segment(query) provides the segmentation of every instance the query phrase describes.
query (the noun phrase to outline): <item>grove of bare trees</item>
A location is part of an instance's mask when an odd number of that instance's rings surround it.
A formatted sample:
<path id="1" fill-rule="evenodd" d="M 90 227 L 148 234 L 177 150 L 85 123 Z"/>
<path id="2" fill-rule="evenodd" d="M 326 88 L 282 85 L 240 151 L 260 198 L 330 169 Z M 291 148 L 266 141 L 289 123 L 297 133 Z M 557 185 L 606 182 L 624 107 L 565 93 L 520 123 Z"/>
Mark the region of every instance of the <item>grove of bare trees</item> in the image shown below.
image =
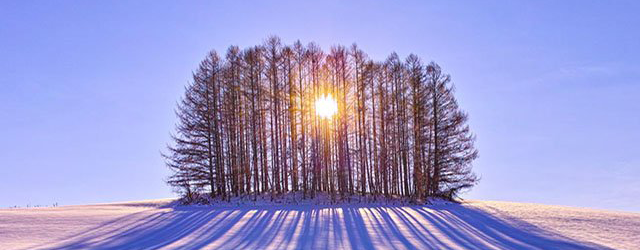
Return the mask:
<path id="1" fill-rule="evenodd" d="M 403 60 L 394 53 L 382 62 L 373 61 L 354 44 L 349 47 L 335 46 L 325 53 L 316 43 L 284 45 L 278 37 L 270 37 L 261 45 L 243 49 L 231 45 L 224 56 L 211 51 L 195 71 L 176 110 L 178 121 L 171 143 L 163 156 L 172 173 L 167 182 L 187 198 L 197 194 L 206 194 L 223 199 L 235 196 L 247 196 L 268 193 L 274 195 L 296 192 L 306 198 L 312 198 L 321 192 L 337 198 L 354 195 L 365 195 L 391 197 L 408 197 L 416 201 L 431 197 L 453 198 L 476 183 L 478 179 L 471 169 L 472 161 L 479 156 L 474 144 L 475 138 L 467 124 L 467 114 L 460 109 L 454 96 L 454 89 L 450 76 L 434 63 L 425 64 L 413 53 Z M 317 102 L 326 98 L 335 102 L 337 112 L 329 116 L 320 116 Z"/>

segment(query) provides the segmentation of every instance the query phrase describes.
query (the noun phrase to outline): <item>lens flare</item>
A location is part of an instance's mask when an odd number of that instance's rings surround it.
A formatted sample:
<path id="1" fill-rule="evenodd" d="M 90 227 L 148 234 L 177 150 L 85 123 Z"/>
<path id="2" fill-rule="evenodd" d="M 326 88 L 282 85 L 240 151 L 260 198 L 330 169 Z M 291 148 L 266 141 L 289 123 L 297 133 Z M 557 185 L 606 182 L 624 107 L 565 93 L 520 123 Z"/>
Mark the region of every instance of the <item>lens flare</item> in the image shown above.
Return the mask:
<path id="1" fill-rule="evenodd" d="M 338 110 L 337 103 L 333 98 L 331 95 L 324 95 L 326 96 L 322 96 L 316 100 L 315 104 L 316 114 L 317 115 L 323 118 L 331 118 L 337 111 Z"/>

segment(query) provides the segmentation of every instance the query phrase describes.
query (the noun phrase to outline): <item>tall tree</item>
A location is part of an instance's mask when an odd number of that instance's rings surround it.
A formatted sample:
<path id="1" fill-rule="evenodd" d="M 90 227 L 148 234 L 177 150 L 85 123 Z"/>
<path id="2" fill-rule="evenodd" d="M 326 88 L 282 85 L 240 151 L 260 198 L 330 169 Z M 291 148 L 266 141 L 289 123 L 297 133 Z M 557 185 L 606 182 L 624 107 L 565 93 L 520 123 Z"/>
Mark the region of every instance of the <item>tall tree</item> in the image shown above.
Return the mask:
<path id="1" fill-rule="evenodd" d="M 263 65 L 260 47 L 253 47 L 245 51 L 244 56 L 244 65 L 245 74 L 243 74 L 247 88 L 247 97 L 249 101 L 249 113 L 251 153 L 251 162 L 253 174 L 253 191 L 257 194 L 260 190 L 260 184 L 262 180 L 259 176 L 259 172 L 261 171 L 261 162 L 258 158 L 262 158 L 260 149 L 260 129 L 259 124 L 261 124 L 261 105 L 259 93 L 262 86 L 260 81 L 262 73 Z"/>
<path id="2" fill-rule="evenodd" d="M 265 43 L 264 48 L 265 46 L 266 75 L 270 86 L 270 104 L 269 102 L 271 127 L 270 131 L 271 139 L 271 149 L 272 169 L 273 187 L 275 192 L 280 193 L 282 188 L 281 177 L 281 149 L 282 145 L 281 138 L 281 126 L 280 122 L 281 110 L 280 106 L 281 100 L 280 82 L 281 52 L 281 40 L 277 37 L 270 37 Z"/>
<path id="3" fill-rule="evenodd" d="M 308 54 L 305 48 L 300 41 L 297 41 L 293 47 L 295 67 L 297 79 L 296 79 L 298 87 L 298 114 L 300 118 L 300 125 L 301 133 L 299 145 L 301 158 L 302 179 L 303 193 L 303 198 L 306 198 L 308 190 L 308 178 L 309 178 L 307 166 L 307 123 L 305 117 L 308 115 L 306 101 L 308 98 L 305 86 L 309 83 L 305 81 L 306 75 L 306 70 L 308 59 Z"/>
<path id="4" fill-rule="evenodd" d="M 468 118 L 467 114 L 460 109 L 454 96 L 454 87 L 450 83 L 451 79 L 449 75 L 442 73 L 441 69 L 436 63 L 431 63 L 427 68 L 427 72 L 431 98 L 432 113 L 431 122 L 431 131 L 433 135 L 433 148 L 431 152 L 433 171 L 431 178 L 431 191 L 434 195 L 446 197 L 451 199 L 461 191 L 468 188 L 472 187 L 478 180 L 477 176 L 471 171 L 471 162 L 478 157 L 478 152 L 474 147 L 475 136 L 470 131 L 469 127 L 466 123 Z"/>
<path id="5" fill-rule="evenodd" d="M 221 169 L 219 122 L 218 91 L 222 81 L 220 60 L 217 54 L 212 51 L 200 64 L 198 69 L 193 75 L 193 82 L 186 87 L 184 96 L 178 105 L 176 112 L 178 123 L 176 127 L 176 134 L 172 136 L 175 145 L 168 146 L 169 153 L 164 155 L 167 165 L 173 170 L 173 174 L 167 182 L 171 185 L 183 187 L 190 196 L 193 188 L 199 189 L 207 186 L 211 196 L 219 195 L 225 192 L 222 186 L 223 179 Z"/>
<path id="6" fill-rule="evenodd" d="M 428 120 L 428 113 L 430 109 L 428 105 L 427 94 L 425 69 L 420 60 L 416 55 L 412 54 L 406 59 L 406 64 L 408 76 L 407 80 L 410 87 L 411 108 L 413 135 L 412 141 L 413 143 L 413 170 L 414 198 L 419 199 L 426 197 L 425 190 L 428 185 L 428 178 L 424 178 L 425 168 L 424 159 L 426 147 L 427 133 L 429 133 Z"/>

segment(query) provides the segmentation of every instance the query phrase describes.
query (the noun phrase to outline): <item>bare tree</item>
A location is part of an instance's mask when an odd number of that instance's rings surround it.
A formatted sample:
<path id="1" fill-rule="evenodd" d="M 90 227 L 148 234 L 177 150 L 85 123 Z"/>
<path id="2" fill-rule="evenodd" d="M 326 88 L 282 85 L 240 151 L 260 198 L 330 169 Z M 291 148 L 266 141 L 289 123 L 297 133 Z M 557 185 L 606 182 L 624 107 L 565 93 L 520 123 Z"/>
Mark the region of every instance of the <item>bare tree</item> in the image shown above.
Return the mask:
<path id="1" fill-rule="evenodd" d="M 431 132 L 433 135 L 433 148 L 431 152 L 431 159 L 433 168 L 433 172 L 431 178 L 431 194 L 441 196 L 451 199 L 461 191 L 471 187 L 479 180 L 471 170 L 471 162 L 478 157 L 478 152 L 474 147 L 475 136 L 471 134 L 469 127 L 466 123 L 467 119 L 467 114 L 460 110 L 453 94 L 455 89 L 450 83 L 450 76 L 443 73 L 437 64 L 431 63 L 427 68 L 427 72 L 431 98 L 432 115 L 431 120 Z"/>
<path id="2" fill-rule="evenodd" d="M 218 117 L 220 113 L 218 105 L 219 97 L 217 93 L 222 81 L 220 60 L 216 52 L 211 52 L 200 64 L 199 68 L 193 75 L 193 82 L 185 88 L 185 95 L 177 106 L 176 114 L 178 121 L 176 128 L 176 135 L 172 136 L 174 144 L 168 147 L 169 154 L 164 154 L 166 163 L 173 172 L 168 181 L 169 185 L 183 187 L 189 196 L 193 190 L 207 187 L 211 196 L 224 195 L 225 191 L 222 184 L 224 181 L 221 169 L 219 122 Z"/>
<path id="3" fill-rule="evenodd" d="M 270 193 L 273 199 L 277 194 L 302 191 L 303 199 L 324 192 L 343 199 L 353 194 L 409 197 L 416 201 L 435 196 L 452 199 L 477 183 L 478 178 L 471 170 L 472 162 L 479 156 L 474 144 L 475 138 L 467 124 L 468 115 L 459 108 L 449 76 L 435 63 L 424 66 L 416 55 L 409 55 L 403 62 L 394 52 L 383 62 L 373 62 L 354 44 L 348 49 L 343 46 L 334 46 L 326 56 L 314 42 L 304 46 L 298 41 L 291 46 L 283 45 L 278 37 L 270 37 L 261 45 L 242 50 L 236 46 L 230 46 L 223 60 L 213 51 L 201 62 L 176 109 L 178 123 L 167 153 L 163 155 L 172 173 L 167 182 L 188 199 L 193 199 L 202 192 L 228 200 L 232 196 L 252 194 L 255 199 L 259 193 Z M 315 102 L 329 95 L 335 98 L 337 113 L 329 117 L 318 117 Z"/>

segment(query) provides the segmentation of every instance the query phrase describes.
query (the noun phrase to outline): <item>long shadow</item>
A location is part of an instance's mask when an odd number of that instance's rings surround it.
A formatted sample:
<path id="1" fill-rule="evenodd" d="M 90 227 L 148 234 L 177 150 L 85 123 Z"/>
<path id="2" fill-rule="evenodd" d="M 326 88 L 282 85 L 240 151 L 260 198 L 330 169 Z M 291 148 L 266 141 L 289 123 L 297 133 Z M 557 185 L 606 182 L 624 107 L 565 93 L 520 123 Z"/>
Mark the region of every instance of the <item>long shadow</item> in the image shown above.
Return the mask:
<path id="1" fill-rule="evenodd" d="M 161 248 L 190 249 L 212 248 L 219 249 L 374 249 L 378 248 L 393 249 L 444 249 L 449 248 L 484 249 L 610 249 L 597 245 L 573 240 L 553 233 L 516 219 L 503 220 L 484 211 L 461 205 L 431 206 L 381 206 L 344 204 L 332 206 L 313 206 L 307 205 L 285 206 L 245 206 L 237 208 L 203 207 L 186 207 L 176 206 L 172 208 L 128 215 L 105 223 L 99 227 L 74 235 L 61 242 L 51 242 L 57 246 L 47 249 L 157 249 Z"/>
<path id="2" fill-rule="evenodd" d="M 473 249 L 490 247 L 501 249 L 612 249 L 605 247 L 590 243 L 573 240 L 558 234 L 545 230 L 526 222 L 511 218 L 508 222 L 502 219 L 494 216 L 479 209 L 471 208 L 462 205 L 452 204 L 454 205 L 439 206 L 426 208 L 424 207 L 414 207 L 408 208 L 419 214 L 439 231 L 444 233 L 450 239 L 460 246 Z"/>
<path id="3" fill-rule="evenodd" d="M 367 226 L 358 208 L 344 208 L 343 213 L 344 221 L 350 245 L 352 249 L 375 249 L 372 243 L 372 240 L 367 230 Z"/>
<path id="4" fill-rule="evenodd" d="M 422 245 L 421 248 L 432 249 L 443 249 L 446 245 L 443 241 L 433 234 L 432 230 L 430 230 L 423 225 L 419 220 L 410 213 L 405 212 L 402 208 L 397 207 L 393 207 L 389 209 L 395 214 L 403 224 L 404 227 L 410 230 L 411 234 Z"/>
<path id="5" fill-rule="evenodd" d="M 396 222 L 392 219 L 387 211 L 388 207 L 378 207 L 380 208 L 376 208 L 376 209 L 382 218 L 385 223 L 385 228 L 388 228 L 396 239 L 405 247 L 408 249 L 418 249 L 412 243 L 408 241 L 406 236 L 401 232 Z"/>
<path id="6" fill-rule="evenodd" d="M 163 213 L 159 216 L 155 216 L 150 219 L 144 218 L 138 218 L 137 223 L 129 226 L 126 225 L 118 229 L 105 232 L 99 230 L 77 237 L 67 244 L 50 249 L 122 249 L 131 248 L 154 249 L 169 245 L 195 232 L 206 225 L 215 227 L 215 223 L 221 223 L 226 222 L 231 213 L 229 211 L 217 210 L 184 211 L 174 210 L 175 211 Z M 118 225 L 122 218 L 105 224 Z M 207 225 L 211 222 L 215 222 L 213 225 Z"/>

